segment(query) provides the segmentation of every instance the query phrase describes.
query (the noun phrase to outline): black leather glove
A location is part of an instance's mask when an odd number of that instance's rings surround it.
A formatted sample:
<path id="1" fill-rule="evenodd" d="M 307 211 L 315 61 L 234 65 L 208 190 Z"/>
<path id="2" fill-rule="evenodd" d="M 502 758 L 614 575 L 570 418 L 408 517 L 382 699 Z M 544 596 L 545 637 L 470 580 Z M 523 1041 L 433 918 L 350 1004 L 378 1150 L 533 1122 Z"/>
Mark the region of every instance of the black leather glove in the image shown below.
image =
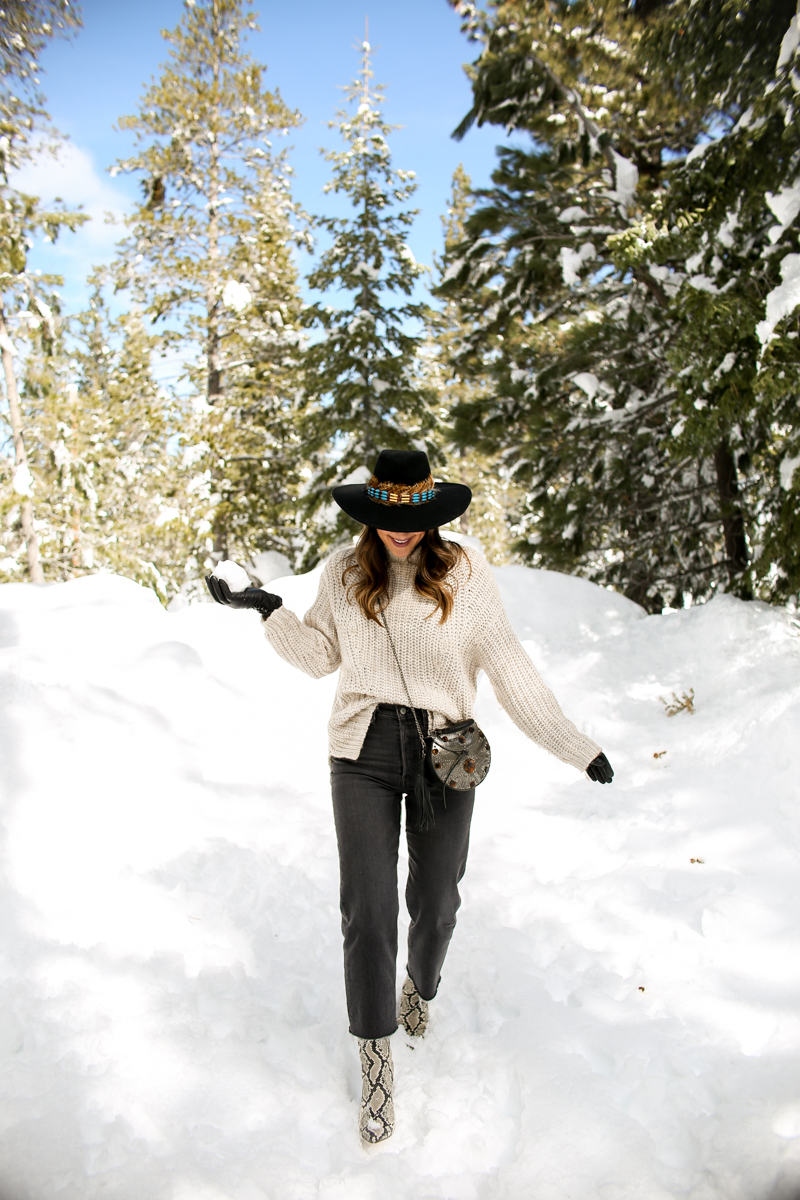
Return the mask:
<path id="1" fill-rule="evenodd" d="M 586 774 L 594 781 L 602 784 L 611 783 L 614 776 L 614 772 L 605 754 L 601 752 L 589 765 L 586 769 Z"/>
<path id="2" fill-rule="evenodd" d="M 205 579 L 206 584 L 211 595 L 216 602 L 223 605 L 241 609 L 256 609 L 264 618 L 268 616 L 283 604 L 282 597 L 269 593 L 259 588 L 249 587 L 241 592 L 232 592 L 225 581 L 209 574 Z"/>

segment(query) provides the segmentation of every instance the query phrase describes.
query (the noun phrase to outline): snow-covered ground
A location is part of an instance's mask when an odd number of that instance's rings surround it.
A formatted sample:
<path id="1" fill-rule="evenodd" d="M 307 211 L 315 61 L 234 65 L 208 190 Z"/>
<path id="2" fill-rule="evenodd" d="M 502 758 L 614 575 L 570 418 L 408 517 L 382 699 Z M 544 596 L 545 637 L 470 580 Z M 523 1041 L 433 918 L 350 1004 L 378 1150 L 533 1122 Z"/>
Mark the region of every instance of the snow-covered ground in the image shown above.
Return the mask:
<path id="1" fill-rule="evenodd" d="M 493 742 L 494 768 L 478 795 L 464 901 L 428 1036 L 420 1045 L 395 1036 L 397 1130 L 388 1144 L 367 1150 L 357 1138 L 358 1062 L 344 1010 L 334 834 L 327 787 L 325 728 L 335 680 L 310 681 L 284 664 L 263 640 L 257 616 L 202 603 L 168 615 L 149 592 L 122 578 L 96 576 L 53 587 L 0 587 L 0 757 L 3 871 L 0 886 L 0 1197 L 4 1200 L 434 1200 L 662 1200 L 787 1200 L 800 1194 L 800 810 L 797 780 L 800 737 L 800 629 L 790 613 L 721 596 L 706 606 L 657 618 L 581 580 L 511 566 L 497 572 L 512 621 L 569 715 L 605 748 L 618 774 L 612 787 L 597 786 L 524 741 L 481 683 L 477 715 Z M 302 612 L 316 591 L 316 573 L 270 585 Z M 697 712 L 667 717 L 659 697 L 692 689 Z"/>

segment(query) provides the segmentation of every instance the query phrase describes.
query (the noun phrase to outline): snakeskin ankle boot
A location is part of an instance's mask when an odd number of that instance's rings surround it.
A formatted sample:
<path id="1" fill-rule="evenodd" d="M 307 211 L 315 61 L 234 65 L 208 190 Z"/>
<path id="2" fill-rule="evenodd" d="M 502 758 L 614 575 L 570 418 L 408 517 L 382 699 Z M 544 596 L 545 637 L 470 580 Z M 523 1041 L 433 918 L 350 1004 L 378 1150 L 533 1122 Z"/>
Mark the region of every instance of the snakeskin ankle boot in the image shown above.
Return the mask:
<path id="1" fill-rule="evenodd" d="M 428 1002 L 420 996 L 414 983 L 408 975 L 401 991 L 398 1023 L 410 1037 L 422 1037 L 425 1033 L 428 1021 Z"/>
<path id="2" fill-rule="evenodd" d="M 362 1096 L 359 1120 L 360 1137 L 367 1143 L 377 1143 L 387 1139 L 393 1134 L 395 1121 L 392 1092 L 393 1088 L 393 1064 L 389 1037 L 377 1039 L 358 1039 L 362 1073 Z"/>

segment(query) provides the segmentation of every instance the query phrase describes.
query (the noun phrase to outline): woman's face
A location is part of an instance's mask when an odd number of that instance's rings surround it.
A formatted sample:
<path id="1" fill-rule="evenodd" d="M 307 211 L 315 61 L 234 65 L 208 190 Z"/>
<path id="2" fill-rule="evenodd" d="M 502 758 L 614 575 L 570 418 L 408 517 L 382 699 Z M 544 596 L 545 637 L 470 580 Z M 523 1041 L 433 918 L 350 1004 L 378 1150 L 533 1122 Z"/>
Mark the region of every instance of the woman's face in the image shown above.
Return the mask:
<path id="1" fill-rule="evenodd" d="M 394 533 L 389 531 L 378 529 L 377 534 L 391 555 L 396 558 L 403 559 L 407 558 L 417 546 L 423 537 L 425 531 L 406 533 Z"/>

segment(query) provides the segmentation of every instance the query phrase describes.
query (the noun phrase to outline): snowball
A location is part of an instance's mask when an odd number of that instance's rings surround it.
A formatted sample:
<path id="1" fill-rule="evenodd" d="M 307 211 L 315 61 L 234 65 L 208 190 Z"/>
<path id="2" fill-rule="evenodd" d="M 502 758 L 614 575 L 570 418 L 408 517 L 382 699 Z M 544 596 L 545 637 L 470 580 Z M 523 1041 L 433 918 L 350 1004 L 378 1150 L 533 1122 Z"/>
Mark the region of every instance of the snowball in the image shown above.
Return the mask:
<path id="1" fill-rule="evenodd" d="M 232 592 L 241 592 L 252 584 L 246 571 L 239 565 L 231 560 L 224 560 L 215 567 L 212 573 L 215 578 L 223 580 L 227 583 Z"/>

